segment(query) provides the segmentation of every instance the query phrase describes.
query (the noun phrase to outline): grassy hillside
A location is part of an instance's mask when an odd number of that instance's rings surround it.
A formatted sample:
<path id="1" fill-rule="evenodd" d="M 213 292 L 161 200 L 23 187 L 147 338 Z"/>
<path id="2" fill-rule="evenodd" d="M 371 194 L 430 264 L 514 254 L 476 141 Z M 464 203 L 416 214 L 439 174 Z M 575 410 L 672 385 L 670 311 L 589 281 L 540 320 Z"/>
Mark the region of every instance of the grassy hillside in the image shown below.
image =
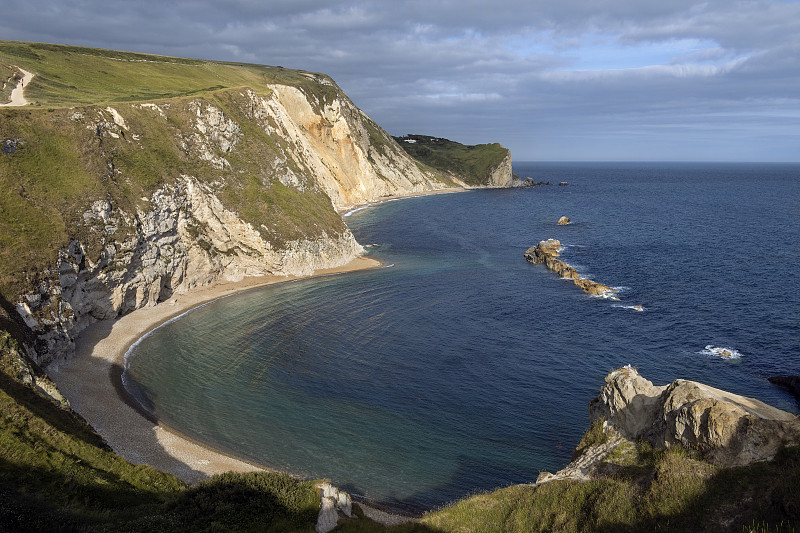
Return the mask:
<path id="1" fill-rule="evenodd" d="M 25 92 L 27 98 L 35 107 L 66 107 L 110 104 L 124 102 L 149 101 L 184 96 L 195 96 L 226 88 L 249 87 L 256 90 L 268 83 L 280 83 L 302 87 L 329 100 L 338 93 L 338 89 L 329 77 L 319 74 L 270 66 L 180 58 L 73 46 L 7 41 L 0 41 L 0 74 L 12 64 L 34 73 L 35 77 Z M 324 79 L 329 85 L 319 85 L 317 79 Z"/>
<path id="2" fill-rule="evenodd" d="M 0 531 L 313 531 L 320 500 L 313 483 L 274 473 L 226 474 L 190 488 L 172 476 L 145 466 L 131 464 L 113 453 L 83 420 L 39 394 L 31 384 L 25 384 L 26 366 L 16 343 L 8 334 L 0 335 Z M 337 530 L 351 533 L 382 532 L 406 533 L 463 532 L 607 531 L 612 532 L 667 531 L 795 531 L 800 523 L 800 449 L 787 447 L 774 461 L 733 469 L 718 469 L 679 449 L 658 452 L 644 443 L 615 452 L 604 466 L 605 476 L 591 482 L 555 481 L 536 487 L 522 484 L 471 497 L 423 517 L 421 521 L 390 528 L 363 518 L 343 522 Z M 579 450 L 605 438 L 597 425 L 585 435 Z"/>
<path id="3" fill-rule="evenodd" d="M 319 495 L 313 484 L 275 473 L 227 474 L 215 477 L 195 487 L 188 487 L 175 477 L 142 465 L 134 465 L 114 454 L 97 434 L 81 419 L 40 394 L 26 378 L 30 372 L 15 341 L 8 334 L 0 333 L 0 494 L 0 531 L 274 531 L 313 531 L 319 509 Z"/>
<path id="4" fill-rule="evenodd" d="M 568 481 L 553 481 L 537 487 L 520 485 L 469 498 L 428 516 L 423 520 L 424 524 L 441 531 L 495 531 L 524 533 L 542 531 L 652 532 L 719 531 L 795 531 L 800 524 L 800 448 L 786 448 L 774 461 L 727 469 L 716 468 L 680 448 L 654 450 L 649 444 L 640 443 L 614 452 L 602 468 L 606 473 L 598 479 L 586 482 Z M 578 449 L 597 441 L 604 434 L 596 424 L 585 436 Z"/>
<path id="5" fill-rule="evenodd" d="M 310 180 L 303 191 L 282 185 L 275 177 L 277 166 L 284 165 L 299 171 L 298 162 L 282 156 L 285 142 L 256 126 L 248 115 L 249 104 L 240 87 L 267 92 L 266 83 L 279 82 L 298 86 L 318 105 L 341 94 L 327 76 L 273 67 L 183 59 L 66 46 L 0 41 L 0 65 L 14 65 L 35 73 L 34 79 L 24 90 L 34 105 L 21 108 L 0 108 L 0 142 L 7 141 L 0 158 L 0 214 L 0 292 L 10 301 L 36 282 L 34 274 L 53 264 L 58 250 L 74 237 L 90 245 L 89 258 L 94 261 L 102 243 L 91 239 L 81 214 L 94 200 L 109 199 L 118 208 L 130 214 L 147 205 L 145 199 L 162 186 L 172 184 L 182 175 L 190 175 L 205 183 L 212 183 L 224 204 L 258 229 L 266 240 L 279 248 L 284 242 L 345 231 L 345 226 L 323 191 Z M 240 141 L 232 153 L 215 152 L 231 164 L 218 170 L 187 149 L 197 104 L 214 106 L 242 127 Z M 110 103 L 124 117 L 128 128 L 111 137 L 106 131 L 112 119 L 105 107 Z M 160 106 L 163 118 L 152 109 L 129 103 L 146 99 Z M 134 228 L 124 225 L 117 230 L 122 241 Z"/>
<path id="6" fill-rule="evenodd" d="M 493 169 L 497 167 L 508 154 L 508 150 L 498 143 L 475 145 L 465 145 L 446 139 L 420 135 L 408 135 L 394 138 L 404 149 L 407 153 L 419 161 L 433 168 L 456 175 L 469 185 L 478 186 L 486 183 Z"/>

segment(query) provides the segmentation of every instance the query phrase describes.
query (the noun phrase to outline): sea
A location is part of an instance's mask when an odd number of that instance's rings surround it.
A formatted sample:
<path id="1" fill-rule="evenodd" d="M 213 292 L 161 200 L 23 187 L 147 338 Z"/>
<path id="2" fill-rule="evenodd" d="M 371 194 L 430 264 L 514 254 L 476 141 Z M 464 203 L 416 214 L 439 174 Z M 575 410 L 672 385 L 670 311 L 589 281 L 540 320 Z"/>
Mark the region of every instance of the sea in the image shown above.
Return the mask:
<path id="1" fill-rule="evenodd" d="M 800 164 L 605 163 L 515 163 L 515 174 L 553 183 L 530 188 L 479 190 L 387 201 L 345 215 L 346 222 L 371 256 L 384 263 L 379 269 L 294 281 L 252 290 L 206 304 L 161 327 L 139 341 L 128 354 L 124 379 L 128 391 L 161 421 L 188 436 L 245 459 L 306 478 L 325 478 L 362 500 L 411 514 L 437 508 L 466 496 L 513 484 L 534 482 L 540 472 L 564 468 L 590 422 L 587 409 L 610 371 L 629 364 L 658 386 L 679 378 L 695 380 L 798 413 L 800 405 L 788 392 L 768 382 L 770 376 L 800 373 Z M 551 237 L 563 243 L 562 259 L 588 278 L 619 289 L 618 300 L 590 296 L 541 265 L 528 264 L 522 256 L 527 248 Z M 562 215 L 572 219 L 571 225 L 556 225 Z"/>

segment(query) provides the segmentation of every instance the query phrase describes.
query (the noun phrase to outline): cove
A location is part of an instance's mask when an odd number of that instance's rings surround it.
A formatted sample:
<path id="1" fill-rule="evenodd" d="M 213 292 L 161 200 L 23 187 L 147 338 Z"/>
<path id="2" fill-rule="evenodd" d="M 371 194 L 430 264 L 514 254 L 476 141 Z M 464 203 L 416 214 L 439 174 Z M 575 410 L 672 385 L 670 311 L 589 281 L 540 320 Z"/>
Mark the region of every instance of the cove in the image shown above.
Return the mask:
<path id="1" fill-rule="evenodd" d="M 388 268 L 270 286 L 216 301 L 158 329 L 140 341 L 129 357 L 125 383 L 133 396 L 163 422 L 196 439 L 243 458 L 306 477 L 326 477 L 353 494 L 401 510 L 418 511 L 438 506 L 476 491 L 534 481 L 541 470 L 554 471 L 566 464 L 588 423 L 586 407 L 609 370 L 631 363 L 660 384 L 682 376 L 756 398 L 797 413 L 797 405 L 782 391 L 766 382 L 767 375 L 783 373 L 785 353 L 798 353 L 797 296 L 787 294 L 781 280 L 792 274 L 792 244 L 800 241 L 790 204 L 797 191 L 797 168 L 684 165 L 539 165 L 515 168 L 518 174 L 569 182 L 569 187 L 477 191 L 394 201 L 354 213 L 346 219 L 361 243 Z M 589 297 L 540 266 L 529 265 L 521 255 L 530 245 L 553 236 L 565 244 L 564 259 L 581 273 L 621 289 L 619 302 Z M 771 275 L 756 273 L 744 260 L 755 246 L 771 250 Z M 703 351 L 709 346 L 734 348 L 742 356 L 730 362 Z M 767 233 L 758 221 L 767 208 L 780 219 Z M 573 225 L 558 227 L 554 224 L 562 214 L 574 219 Z M 625 305 L 644 305 L 645 313 L 631 312 Z"/>

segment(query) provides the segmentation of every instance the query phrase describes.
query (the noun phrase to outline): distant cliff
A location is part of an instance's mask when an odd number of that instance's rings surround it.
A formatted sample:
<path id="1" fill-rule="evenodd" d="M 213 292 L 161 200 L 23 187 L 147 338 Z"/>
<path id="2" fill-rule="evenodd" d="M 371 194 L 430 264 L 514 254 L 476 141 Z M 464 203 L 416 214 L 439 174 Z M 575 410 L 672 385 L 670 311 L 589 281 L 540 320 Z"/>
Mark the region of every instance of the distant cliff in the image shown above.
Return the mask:
<path id="1" fill-rule="evenodd" d="M 0 109 L 0 190 L 0 289 L 3 306 L 0 329 L 26 330 L 25 341 L 33 358 L 42 365 L 71 353 L 75 336 L 94 320 L 113 318 L 219 279 L 238 280 L 245 276 L 303 274 L 344 264 L 363 251 L 337 212 L 390 196 L 458 186 L 467 180 L 420 163 L 351 102 L 327 75 L 256 65 L 232 64 L 52 45 L 0 42 L 0 64 L 7 70 L 23 68 L 36 74 L 25 90 L 32 106 Z"/>
<path id="2" fill-rule="evenodd" d="M 435 168 L 468 187 L 510 187 L 513 183 L 513 176 L 510 151 L 499 144 L 464 145 L 447 139 L 421 135 L 407 135 L 394 138 L 411 156 L 428 166 Z"/>

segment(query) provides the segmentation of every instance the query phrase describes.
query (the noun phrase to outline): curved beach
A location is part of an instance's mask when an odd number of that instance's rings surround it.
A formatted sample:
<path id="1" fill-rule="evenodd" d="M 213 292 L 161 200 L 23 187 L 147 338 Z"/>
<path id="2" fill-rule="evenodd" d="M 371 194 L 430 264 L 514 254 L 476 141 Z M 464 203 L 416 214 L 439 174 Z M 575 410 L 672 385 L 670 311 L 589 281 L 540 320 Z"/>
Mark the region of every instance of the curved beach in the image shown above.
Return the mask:
<path id="1" fill-rule="evenodd" d="M 240 292 L 267 285 L 299 279 L 298 277 L 276 276 L 251 277 L 235 283 L 222 281 L 174 297 L 154 307 L 141 308 L 118 319 L 97 322 L 82 332 L 76 342 L 76 355 L 72 360 L 58 364 L 54 363 L 48 369 L 48 374 L 71 405 L 109 444 L 115 452 L 133 463 L 145 464 L 172 474 L 189 483 L 194 483 L 212 475 L 229 471 L 245 472 L 259 470 L 264 467 L 243 461 L 194 441 L 148 417 L 137 407 L 122 388 L 119 377 L 124 367 L 124 357 L 131 345 L 148 332 L 169 320 L 205 303 Z M 382 265 L 376 260 L 361 256 L 344 266 L 316 271 L 312 277 L 376 268 Z"/>

